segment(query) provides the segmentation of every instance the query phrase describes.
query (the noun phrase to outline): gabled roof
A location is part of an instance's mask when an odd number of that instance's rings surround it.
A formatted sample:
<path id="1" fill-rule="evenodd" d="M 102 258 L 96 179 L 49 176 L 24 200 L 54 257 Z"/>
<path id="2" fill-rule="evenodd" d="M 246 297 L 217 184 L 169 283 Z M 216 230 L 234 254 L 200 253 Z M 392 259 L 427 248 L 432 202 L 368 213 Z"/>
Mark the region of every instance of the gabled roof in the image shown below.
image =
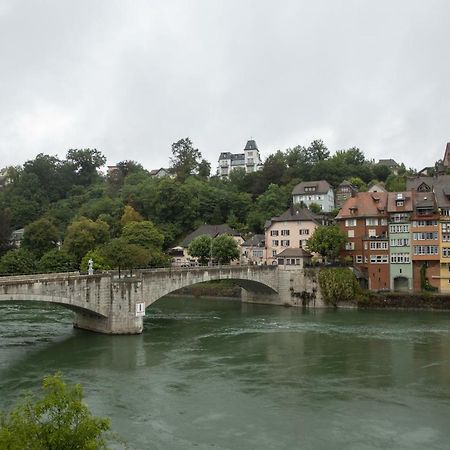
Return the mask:
<path id="1" fill-rule="evenodd" d="M 303 257 L 312 257 L 312 254 L 302 248 L 286 248 L 276 255 L 277 259 L 279 257 L 298 257 L 296 258 Z"/>
<path id="2" fill-rule="evenodd" d="M 317 194 L 325 194 L 331 189 L 331 185 L 325 180 L 321 180 L 317 181 L 304 181 L 300 183 L 293 188 L 292 195 L 307 195 L 312 193 Z M 305 189 L 310 187 L 315 187 L 315 192 L 309 191 L 305 191 Z"/>
<path id="3" fill-rule="evenodd" d="M 240 236 L 240 233 L 233 229 L 227 224 L 222 224 L 220 225 L 203 225 L 198 228 L 187 236 L 184 239 L 180 244 L 181 247 L 187 248 L 192 240 L 200 236 L 204 235 L 208 235 L 213 238 L 219 235 L 223 234 L 227 234 L 231 236 Z"/>
<path id="4" fill-rule="evenodd" d="M 265 235 L 263 234 L 256 234 L 251 237 L 241 244 L 241 246 L 248 247 L 264 247 L 265 243 Z"/>
<path id="5" fill-rule="evenodd" d="M 308 209 L 304 208 L 296 207 L 293 206 L 287 210 L 279 216 L 273 217 L 265 223 L 265 229 L 269 228 L 272 224 L 276 222 L 295 221 L 310 221 L 320 225 L 321 220 L 321 216 L 315 214 Z"/>
<path id="6" fill-rule="evenodd" d="M 149 172 L 150 177 L 151 176 L 154 176 L 158 174 L 158 173 L 162 171 L 167 172 L 168 172 L 168 170 L 164 168 L 160 168 L 158 169 L 154 169 Z"/>
<path id="7" fill-rule="evenodd" d="M 338 219 L 364 217 L 370 217 L 385 216 L 387 212 L 388 192 L 359 192 L 353 197 L 347 199 L 336 217 Z"/>
<path id="8" fill-rule="evenodd" d="M 388 199 L 387 210 L 389 213 L 402 212 L 413 212 L 413 196 L 412 192 L 388 192 Z M 403 205 L 399 206 L 400 202 L 404 203 Z"/>
<path id="9" fill-rule="evenodd" d="M 393 167 L 395 168 L 400 167 L 398 163 L 395 160 L 391 159 L 381 159 L 378 161 L 378 165 L 381 165 L 389 167 Z"/>
<path id="10" fill-rule="evenodd" d="M 433 192 L 416 192 L 415 195 L 414 207 L 417 209 L 426 208 L 424 209 L 429 209 L 435 207 L 435 196 Z"/>

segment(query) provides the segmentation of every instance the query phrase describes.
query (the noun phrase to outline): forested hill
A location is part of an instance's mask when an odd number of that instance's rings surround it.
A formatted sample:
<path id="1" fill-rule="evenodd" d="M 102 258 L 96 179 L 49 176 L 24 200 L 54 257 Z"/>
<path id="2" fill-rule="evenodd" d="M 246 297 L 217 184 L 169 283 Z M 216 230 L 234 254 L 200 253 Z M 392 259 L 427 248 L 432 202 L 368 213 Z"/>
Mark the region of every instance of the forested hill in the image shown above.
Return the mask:
<path id="1" fill-rule="evenodd" d="M 170 158 L 172 177 L 152 178 L 139 162 L 131 161 L 118 162 L 116 170 L 107 175 L 100 173 L 106 162 L 104 155 L 93 149 L 69 150 L 63 160 L 43 153 L 17 167 L 7 167 L 2 170 L 2 186 L 0 192 L 0 252 L 7 252 L 11 231 L 25 226 L 24 249 L 32 252 L 36 262 L 58 245 L 65 251 L 70 253 L 70 239 L 79 231 L 81 241 L 71 246 L 82 249 L 70 255 L 76 266 L 83 256 L 79 251 L 92 250 L 122 236 L 127 222 L 140 221 L 150 222 L 162 238 L 161 249 L 165 249 L 177 243 L 182 236 L 204 223 L 217 224 L 226 223 L 244 233 L 261 232 L 266 220 L 283 212 L 289 205 L 293 187 L 301 181 L 325 179 L 335 187 L 346 178 L 362 191 L 376 181 L 385 182 L 387 190 L 404 190 L 406 169 L 402 164 L 399 175 L 393 175 L 387 167 L 369 162 L 357 147 L 331 154 L 322 141 L 315 141 L 307 147 L 299 146 L 276 152 L 267 158 L 261 171 L 247 174 L 242 170 L 233 170 L 229 180 L 222 180 L 215 176 L 210 176 L 211 167 L 187 137 L 173 144 Z"/>

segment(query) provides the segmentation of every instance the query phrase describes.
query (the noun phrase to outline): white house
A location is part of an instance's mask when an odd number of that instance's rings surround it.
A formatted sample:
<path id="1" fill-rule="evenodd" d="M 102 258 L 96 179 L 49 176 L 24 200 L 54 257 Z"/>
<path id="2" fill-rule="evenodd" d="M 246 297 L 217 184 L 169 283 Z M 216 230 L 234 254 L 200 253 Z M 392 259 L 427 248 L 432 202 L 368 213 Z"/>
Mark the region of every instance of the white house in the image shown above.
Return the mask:
<path id="1" fill-rule="evenodd" d="M 262 169 L 262 164 L 258 147 L 254 140 L 248 140 L 243 153 L 234 154 L 229 152 L 222 152 L 219 157 L 219 165 L 217 171 L 218 175 L 222 178 L 228 178 L 233 169 L 240 168 L 244 169 L 247 174 Z"/>
<path id="2" fill-rule="evenodd" d="M 307 208 L 313 203 L 319 205 L 323 212 L 329 212 L 333 210 L 335 206 L 334 192 L 330 184 L 324 180 L 317 181 L 308 181 L 302 182 L 295 186 L 292 192 L 293 200 L 294 205 L 303 203 Z"/>

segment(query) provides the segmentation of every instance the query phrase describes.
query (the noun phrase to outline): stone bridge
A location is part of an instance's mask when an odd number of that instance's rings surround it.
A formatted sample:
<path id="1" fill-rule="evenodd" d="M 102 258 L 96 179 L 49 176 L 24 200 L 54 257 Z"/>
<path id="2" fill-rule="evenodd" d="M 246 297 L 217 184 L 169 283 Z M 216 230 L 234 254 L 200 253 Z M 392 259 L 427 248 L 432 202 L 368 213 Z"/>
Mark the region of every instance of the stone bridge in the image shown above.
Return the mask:
<path id="1" fill-rule="evenodd" d="M 143 329 L 143 317 L 147 307 L 162 297 L 181 288 L 208 281 L 229 279 L 242 288 L 242 301 L 256 303 L 299 306 L 306 304 L 314 306 L 323 306 L 315 277 L 300 268 L 284 269 L 274 266 L 222 266 L 213 267 L 154 269 L 138 271 L 132 276 L 120 278 L 115 272 L 87 275 L 76 273 L 44 274 L 23 276 L 0 277 L 0 301 L 20 302 L 27 301 L 49 302 L 67 307 L 75 312 L 74 327 L 110 334 L 134 334 L 141 333 Z"/>

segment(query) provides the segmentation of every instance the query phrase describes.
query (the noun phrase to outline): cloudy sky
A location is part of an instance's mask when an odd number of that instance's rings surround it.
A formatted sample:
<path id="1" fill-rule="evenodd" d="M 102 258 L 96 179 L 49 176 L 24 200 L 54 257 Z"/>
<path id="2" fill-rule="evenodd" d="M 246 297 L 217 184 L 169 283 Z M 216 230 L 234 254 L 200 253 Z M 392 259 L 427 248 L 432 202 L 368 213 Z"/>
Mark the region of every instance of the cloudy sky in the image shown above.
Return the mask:
<path id="1" fill-rule="evenodd" d="M 307 145 L 312 139 L 323 139 L 331 151 L 357 146 L 370 158 L 393 158 L 415 168 L 421 168 L 441 158 L 446 144 L 450 139 L 450 26 L 450 2 L 443 0 L 281 0 L 277 1 L 255 0 L 114 1 L 110 0 L 0 0 L 0 167 L 21 163 L 41 152 L 64 157 L 68 148 L 96 148 L 106 154 L 109 165 L 128 158 L 140 162 L 149 169 L 168 165 L 172 142 L 188 135 L 215 169 L 220 151 L 239 152 L 251 136 L 256 140 L 263 156 L 298 144 Z"/>

